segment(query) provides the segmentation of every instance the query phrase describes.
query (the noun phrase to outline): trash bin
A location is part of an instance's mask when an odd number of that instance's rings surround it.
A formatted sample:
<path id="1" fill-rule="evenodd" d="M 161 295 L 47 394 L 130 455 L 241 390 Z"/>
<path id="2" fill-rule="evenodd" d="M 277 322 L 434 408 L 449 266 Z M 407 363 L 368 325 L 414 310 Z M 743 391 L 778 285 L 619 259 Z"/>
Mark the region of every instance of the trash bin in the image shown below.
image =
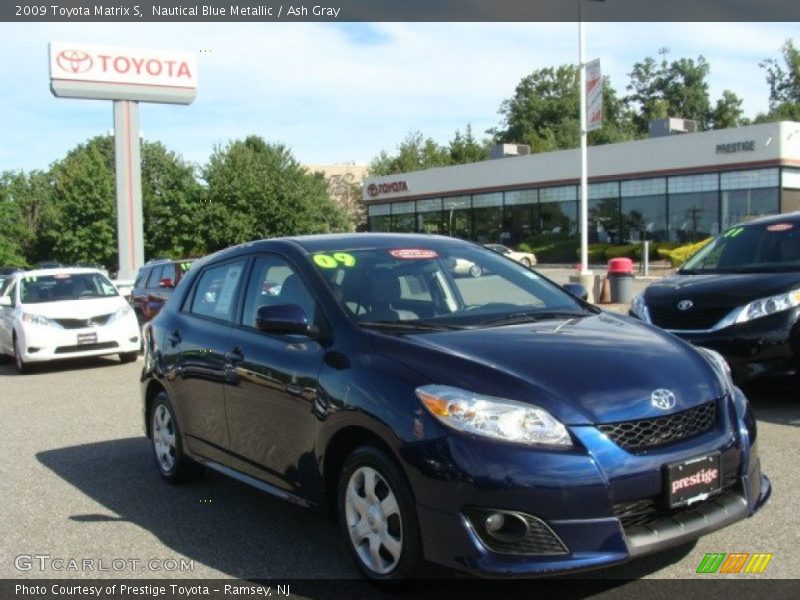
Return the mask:
<path id="1" fill-rule="evenodd" d="M 611 303 L 626 304 L 631 302 L 633 295 L 633 263 L 631 259 L 627 258 L 615 258 L 608 261 L 607 274 L 610 283 L 611 299 Z"/>

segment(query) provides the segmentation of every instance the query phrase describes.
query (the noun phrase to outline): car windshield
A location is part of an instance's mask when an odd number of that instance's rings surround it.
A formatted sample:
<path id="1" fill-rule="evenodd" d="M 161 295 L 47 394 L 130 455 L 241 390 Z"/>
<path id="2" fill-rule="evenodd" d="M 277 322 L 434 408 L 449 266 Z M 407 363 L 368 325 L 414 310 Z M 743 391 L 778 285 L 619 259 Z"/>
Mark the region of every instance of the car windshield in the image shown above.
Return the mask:
<path id="1" fill-rule="evenodd" d="M 396 330 L 423 330 L 483 327 L 553 318 L 583 317 L 592 313 L 592 309 L 535 273 L 488 250 L 473 245 L 437 245 L 394 248 L 336 249 L 312 254 L 310 259 L 326 281 L 337 300 L 354 319 L 365 326 L 389 328 Z"/>
<path id="2" fill-rule="evenodd" d="M 764 223 L 766 224 L 739 226 L 727 230 L 689 259 L 679 272 L 686 274 L 699 273 L 747 273 L 776 272 L 800 270 L 800 224 L 791 221 L 781 222 Z"/>
<path id="3" fill-rule="evenodd" d="M 29 304 L 119 296 L 113 284 L 102 273 L 59 273 L 59 274 L 39 276 L 33 275 L 26 275 L 20 281 L 20 299 L 23 304 Z"/>

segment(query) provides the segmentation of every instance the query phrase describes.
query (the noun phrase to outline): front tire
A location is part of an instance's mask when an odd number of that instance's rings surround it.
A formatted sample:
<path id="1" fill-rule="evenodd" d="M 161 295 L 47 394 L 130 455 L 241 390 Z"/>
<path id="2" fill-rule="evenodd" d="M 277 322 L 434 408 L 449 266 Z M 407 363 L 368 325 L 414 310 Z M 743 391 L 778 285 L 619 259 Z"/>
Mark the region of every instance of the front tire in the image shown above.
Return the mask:
<path id="1" fill-rule="evenodd" d="M 358 567 L 372 581 L 396 581 L 413 577 L 419 572 L 422 561 L 422 546 L 413 497 L 402 473 L 392 460 L 382 451 L 370 446 L 362 446 L 351 453 L 345 462 L 339 483 L 338 497 L 339 519 L 345 540 Z"/>
<path id="2" fill-rule="evenodd" d="M 22 356 L 16 336 L 14 336 L 13 340 L 14 360 L 15 365 L 17 372 L 21 375 L 30 373 L 30 368 L 24 360 Z"/>
<path id="3" fill-rule="evenodd" d="M 135 351 L 133 352 L 128 352 L 119 354 L 120 361 L 124 364 L 133 362 L 137 360 L 139 352 Z"/>
<path id="4" fill-rule="evenodd" d="M 182 437 L 175 414 L 168 395 L 165 391 L 161 391 L 154 398 L 150 414 L 150 436 L 157 466 L 162 477 L 171 483 L 186 482 L 198 478 L 202 473 L 202 467 L 184 455 Z"/>
<path id="5" fill-rule="evenodd" d="M 523 257 L 520 261 L 520 262 L 524 267 L 529 268 L 532 266 L 531 260 L 526 257 Z"/>

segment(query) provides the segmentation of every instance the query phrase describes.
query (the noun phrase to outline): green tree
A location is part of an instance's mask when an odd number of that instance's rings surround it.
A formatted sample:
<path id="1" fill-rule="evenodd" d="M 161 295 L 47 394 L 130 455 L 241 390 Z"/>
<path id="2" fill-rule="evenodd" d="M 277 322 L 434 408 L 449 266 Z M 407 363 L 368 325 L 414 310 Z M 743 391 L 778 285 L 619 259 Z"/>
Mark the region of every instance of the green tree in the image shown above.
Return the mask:
<path id="1" fill-rule="evenodd" d="M 142 145 L 142 185 L 145 247 L 147 256 L 152 257 L 159 256 L 177 258 L 206 253 L 206 233 L 203 229 L 206 205 L 203 201 L 204 190 L 195 177 L 195 167 L 185 162 L 174 153 L 169 151 L 160 142 L 150 142 Z"/>
<path id="2" fill-rule="evenodd" d="M 108 267 L 117 264 L 117 253 L 115 211 L 114 144 L 111 136 L 98 136 L 70 151 L 65 158 L 53 165 L 52 172 L 55 211 L 43 234 L 52 241 L 53 258 L 69 263 L 86 262 L 97 262 Z"/>
<path id="3" fill-rule="evenodd" d="M 207 240 L 210 251 L 255 239 L 292 235 L 345 231 L 351 228 L 347 214 L 330 199 L 324 177 L 319 173 L 311 174 L 294 159 L 287 148 L 279 144 L 269 144 L 257 136 L 249 136 L 243 140 L 233 141 L 223 148 L 217 146 L 202 172 L 207 185 Z"/>
<path id="4" fill-rule="evenodd" d="M 627 89 L 631 92 L 625 99 L 634 110 L 632 118 L 638 137 L 647 135 L 650 121 L 671 117 L 690 119 L 698 122 L 699 130 L 737 126 L 743 123 L 740 97 L 727 89 L 712 108 L 707 81 L 711 66 L 701 54 L 697 59 L 683 58 L 670 62 L 665 58 L 658 62 L 650 56 L 634 64 L 629 76 L 630 80 Z"/>
<path id="5" fill-rule="evenodd" d="M 795 46 L 792 39 L 785 41 L 781 51 L 783 64 L 773 57 L 760 62 L 760 66 L 766 70 L 766 79 L 770 89 L 769 103 L 770 111 L 766 114 L 761 114 L 756 117 L 755 122 L 765 122 L 785 120 L 800 121 L 800 51 Z"/>
<path id="6" fill-rule="evenodd" d="M 499 112 L 503 118 L 502 126 L 488 131 L 497 143 L 527 143 L 535 153 L 577 147 L 580 140 L 580 116 L 579 71 L 575 65 L 563 65 L 557 68 L 542 68 L 523 78 L 517 86 L 514 95 L 502 103 Z M 624 101 L 620 99 L 607 78 L 603 78 L 603 125 L 600 129 L 589 134 L 588 141 L 591 145 L 624 141 L 632 139 L 632 131 L 629 114 Z"/>
<path id="7" fill-rule="evenodd" d="M 22 228 L 14 231 L 14 241 L 29 265 L 49 257 L 50 251 L 47 237 L 43 231 L 43 227 L 51 218 L 53 207 L 51 178 L 49 173 L 37 170 L 28 173 L 20 172 L 7 172 L 0 175 L 0 188 L 7 199 L 13 202 L 18 215 L 21 220 Z M 4 227 L 2 231 L 10 231 Z"/>
<path id="8" fill-rule="evenodd" d="M 390 155 L 384 150 L 375 158 L 371 162 L 369 168 L 370 175 L 387 175 L 421 170 L 431 168 L 446 166 L 453 164 L 448 149 L 439 145 L 430 137 L 424 138 L 422 133 L 417 131 L 409 134 L 398 146 L 396 155 Z"/>
<path id="9" fill-rule="evenodd" d="M 489 155 L 490 141 L 478 142 L 473 135 L 471 124 L 467 124 L 464 135 L 457 129 L 453 138 L 449 143 L 448 150 L 451 164 L 461 164 L 477 162 L 488 159 Z"/>
<path id="10" fill-rule="evenodd" d="M 26 177 L 24 173 L 3 172 L 0 176 L 0 232 L 0 266 L 27 266 L 23 248 L 27 235 L 22 208 L 21 208 L 16 189 Z"/>

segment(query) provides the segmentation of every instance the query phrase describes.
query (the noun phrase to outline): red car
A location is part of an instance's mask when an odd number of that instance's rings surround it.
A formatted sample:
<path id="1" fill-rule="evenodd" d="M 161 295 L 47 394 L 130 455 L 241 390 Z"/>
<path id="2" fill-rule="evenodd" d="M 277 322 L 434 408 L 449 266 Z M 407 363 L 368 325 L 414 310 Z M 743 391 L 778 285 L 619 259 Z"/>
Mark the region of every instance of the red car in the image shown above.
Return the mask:
<path id="1" fill-rule="evenodd" d="M 156 316 L 171 295 L 178 283 L 191 266 L 194 259 L 168 260 L 162 259 L 149 262 L 139 269 L 131 294 L 130 300 L 140 324 L 146 323 Z"/>

